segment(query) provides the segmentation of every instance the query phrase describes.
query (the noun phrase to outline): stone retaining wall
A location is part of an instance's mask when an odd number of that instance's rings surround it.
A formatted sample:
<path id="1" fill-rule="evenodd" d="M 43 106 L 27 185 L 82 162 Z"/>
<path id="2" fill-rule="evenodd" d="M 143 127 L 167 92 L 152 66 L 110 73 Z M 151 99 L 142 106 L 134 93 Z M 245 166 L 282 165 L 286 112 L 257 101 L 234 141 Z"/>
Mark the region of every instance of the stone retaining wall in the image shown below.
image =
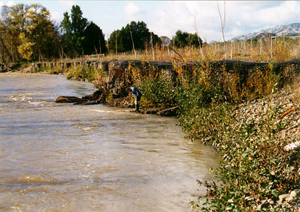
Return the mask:
<path id="1" fill-rule="evenodd" d="M 44 62 L 32 63 L 32 73 L 38 68 L 44 67 L 55 68 L 53 67 L 62 68 L 67 68 L 73 66 L 86 66 L 104 70 L 108 71 L 112 68 L 120 68 L 121 70 L 125 70 L 129 64 L 136 67 L 140 69 L 147 69 L 150 67 L 160 70 L 174 70 L 174 66 L 178 67 L 179 66 L 184 69 L 188 69 L 192 67 L 199 66 L 204 67 L 211 67 L 215 69 L 223 68 L 229 73 L 233 71 L 237 68 L 242 71 L 246 72 L 253 69 L 258 68 L 264 68 L 272 65 L 275 69 L 279 71 L 283 68 L 287 66 L 295 66 L 300 67 L 300 59 L 291 60 L 291 61 L 275 63 L 263 62 L 252 62 L 232 60 L 224 60 L 209 62 L 198 62 L 176 63 L 175 65 L 171 62 L 160 62 L 150 61 L 150 62 L 135 60 L 121 60 L 99 61 L 93 61 L 71 62 Z"/>
<path id="2" fill-rule="evenodd" d="M 293 72 L 300 72 L 299 68 L 300 66 L 300 59 L 279 63 L 255 62 L 251 62 L 231 60 L 225 60 L 209 62 L 190 62 L 184 63 L 158 62 L 150 61 L 150 62 L 135 60 L 121 60 L 99 61 L 64 62 L 54 62 L 32 63 L 32 72 L 39 68 L 46 67 L 52 68 L 56 67 L 62 70 L 70 67 L 85 66 L 103 70 L 106 76 L 105 81 L 100 85 L 96 85 L 97 88 L 103 87 L 103 88 L 111 90 L 115 97 L 123 97 L 125 94 L 125 88 L 132 85 L 132 70 L 138 70 L 143 75 L 148 75 L 154 72 L 159 74 L 163 72 L 168 74 L 175 80 L 178 74 L 178 72 L 174 70 L 179 68 L 182 70 L 181 74 L 185 74 L 187 76 L 195 70 L 195 68 L 212 69 L 212 74 L 216 74 L 221 80 L 224 71 L 231 73 L 238 73 L 239 82 L 239 86 L 242 86 L 247 80 L 252 72 L 258 69 L 264 70 L 271 66 L 276 73 L 284 72 L 285 67 L 292 67 Z"/>

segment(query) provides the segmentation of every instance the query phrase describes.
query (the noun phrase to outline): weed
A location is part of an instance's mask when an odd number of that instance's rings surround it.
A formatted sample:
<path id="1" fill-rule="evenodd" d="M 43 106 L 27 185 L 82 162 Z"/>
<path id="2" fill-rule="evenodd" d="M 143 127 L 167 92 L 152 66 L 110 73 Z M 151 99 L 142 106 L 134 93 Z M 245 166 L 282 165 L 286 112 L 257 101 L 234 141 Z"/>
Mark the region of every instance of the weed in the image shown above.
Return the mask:
<path id="1" fill-rule="evenodd" d="M 72 79 L 82 81 L 86 81 L 84 80 L 91 82 L 95 79 L 95 69 L 91 67 L 87 66 L 75 66 L 77 67 L 72 67 L 68 68 L 67 73 L 66 71 L 67 79 Z"/>

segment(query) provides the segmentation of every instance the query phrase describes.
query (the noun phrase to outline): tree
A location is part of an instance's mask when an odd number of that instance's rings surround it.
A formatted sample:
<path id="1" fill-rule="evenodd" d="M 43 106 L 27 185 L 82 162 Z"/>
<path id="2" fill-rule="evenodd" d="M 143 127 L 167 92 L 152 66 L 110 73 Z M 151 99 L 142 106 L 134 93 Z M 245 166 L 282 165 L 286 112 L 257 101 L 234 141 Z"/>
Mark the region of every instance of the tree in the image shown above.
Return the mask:
<path id="1" fill-rule="evenodd" d="M 61 40 L 61 50 L 63 51 L 62 54 L 67 53 L 69 56 L 77 54 L 74 45 L 72 45 L 72 37 L 71 24 L 70 17 L 68 13 L 69 12 L 64 12 L 66 13 L 63 13 L 64 18 L 63 19 L 60 26 L 61 32 L 62 33 Z"/>
<path id="2" fill-rule="evenodd" d="M 107 48 L 105 42 L 104 36 L 101 29 L 94 23 L 92 21 L 86 28 L 83 35 L 84 35 L 83 48 L 84 46 L 84 53 L 87 54 L 101 53 L 103 54 L 107 53 Z"/>
<path id="3" fill-rule="evenodd" d="M 142 22 L 137 22 L 137 23 L 133 21 L 129 24 L 128 24 L 120 30 L 117 30 L 113 32 L 110 36 L 109 41 L 109 49 L 119 52 L 127 52 L 137 50 L 145 50 L 148 46 L 152 37 L 153 44 L 161 43 L 161 41 L 158 36 L 150 32 L 145 23 L 141 21 Z"/>
<path id="4" fill-rule="evenodd" d="M 150 34 L 149 30 L 144 22 L 139 22 L 137 23 L 133 21 L 130 24 L 130 26 L 128 23 L 125 29 L 128 34 L 129 29 L 131 29 L 132 33 L 133 41 L 136 48 L 137 49 L 144 50 L 145 48 L 145 43 L 148 43 L 150 40 Z"/>
<path id="5" fill-rule="evenodd" d="M 25 35 L 25 33 L 20 33 L 19 36 L 19 38 L 21 42 L 21 44 L 17 47 L 18 51 L 22 57 L 23 58 L 29 61 L 32 59 L 33 52 L 33 48 L 35 44 L 35 43 L 29 41 L 29 40 Z"/>
<path id="6" fill-rule="evenodd" d="M 172 41 L 173 45 L 179 48 L 183 48 L 187 46 L 191 46 L 200 47 L 198 46 L 202 45 L 202 41 L 200 37 L 196 34 L 198 33 L 191 34 L 186 32 L 181 32 L 183 31 L 179 30 L 176 33 L 175 37 L 173 37 Z"/>
<path id="7" fill-rule="evenodd" d="M 52 57 L 57 57 L 58 41 L 58 28 L 54 26 L 50 19 L 50 12 L 44 7 L 39 4 L 33 4 L 28 11 L 27 17 L 29 17 L 28 23 L 28 27 L 27 32 L 30 34 L 31 40 L 35 42 L 33 55 L 35 59 L 41 60 Z"/>
<path id="8" fill-rule="evenodd" d="M 175 36 L 172 40 L 173 45 L 177 47 L 182 48 L 186 46 L 187 46 L 188 42 L 187 44 L 187 40 L 188 34 L 186 32 L 184 33 L 180 30 L 178 30 L 175 35 Z"/>
<path id="9" fill-rule="evenodd" d="M 11 7 L 2 7 L 2 18 L 0 21 L 0 26 L 1 34 L 0 38 L 2 46 L 8 56 L 2 56 L 3 60 L 17 62 L 21 60 L 22 58 L 28 60 L 40 60 L 44 58 L 55 57 L 56 48 L 58 47 L 58 32 L 51 20 L 49 11 L 44 7 L 39 4 L 32 4 L 28 5 L 22 4 L 18 4 Z"/>
<path id="10" fill-rule="evenodd" d="M 69 16 L 68 12 L 64 12 L 64 18 L 61 23 L 61 31 L 63 34 L 62 38 L 64 49 L 67 49 L 69 54 L 73 56 L 81 55 L 83 52 L 84 46 L 83 48 L 84 36 L 84 32 L 87 26 L 88 26 L 88 22 L 87 19 L 82 17 L 82 12 L 79 6 L 77 5 L 73 5 L 71 11 L 71 16 Z"/>
<path id="11" fill-rule="evenodd" d="M 221 28 L 222 36 L 224 44 L 224 58 L 227 59 L 226 44 L 225 37 L 225 33 L 226 17 L 226 4 L 225 0 L 224 0 L 223 13 L 223 18 L 222 15 L 220 7 L 219 2 L 217 2 L 217 6 L 218 10 L 221 23 Z"/>

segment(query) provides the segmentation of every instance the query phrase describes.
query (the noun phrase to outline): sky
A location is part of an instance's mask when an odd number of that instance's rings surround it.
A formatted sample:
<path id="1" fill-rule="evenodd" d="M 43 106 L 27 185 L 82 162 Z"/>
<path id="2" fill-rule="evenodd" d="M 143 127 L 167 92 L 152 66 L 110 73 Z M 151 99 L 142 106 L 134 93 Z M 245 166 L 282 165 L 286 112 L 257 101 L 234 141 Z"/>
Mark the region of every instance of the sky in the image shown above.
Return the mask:
<path id="1" fill-rule="evenodd" d="M 225 24 L 224 29 L 226 40 L 239 36 L 269 28 L 294 23 L 300 23 L 300 1 L 201 1 L 146 1 L 142 0 L 130 1 L 121 0 L 117 1 L 91 0 L 41 0 L 37 1 L 27 0 L 20 1 L 18 0 L 0 1 L 0 6 L 6 5 L 11 6 L 22 3 L 24 4 L 39 3 L 50 11 L 52 20 L 58 24 L 62 21 L 64 12 L 71 12 L 72 5 L 79 5 L 83 13 L 83 17 L 88 19 L 88 21 L 92 21 L 101 28 L 107 40 L 114 30 L 120 29 L 132 21 L 142 21 L 146 23 L 149 30 L 160 36 L 167 36 L 172 39 L 177 30 L 190 33 L 197 33 L 205 42 L 222 41 L 221 19 Z"/>

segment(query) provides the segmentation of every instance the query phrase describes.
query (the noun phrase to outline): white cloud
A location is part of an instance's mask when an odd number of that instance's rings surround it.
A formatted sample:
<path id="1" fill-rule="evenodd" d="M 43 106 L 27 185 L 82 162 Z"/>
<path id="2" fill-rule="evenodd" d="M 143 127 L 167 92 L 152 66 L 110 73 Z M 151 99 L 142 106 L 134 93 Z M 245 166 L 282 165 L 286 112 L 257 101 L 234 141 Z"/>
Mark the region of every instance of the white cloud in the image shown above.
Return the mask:
<path id="1" fill-rule="evenodd" d="M 6 6 L 11 7 L 15 5 L 17 5 L 12 1 L 8 1 L 6 4 Z"/>
<path id="2" fill-rule="evenodd" d="M 63 6 L 64 8 L 71 9 L 73 5 L 77 5 L 76 4 L 75 0 L 58 0 L 59 4 Z"/>
<path id="3" fill-rule="evenodd" d="M 196 33 L 195 22 L 195 17 L 196 19 L 197 29 L 200 36 L 209 39 L 212 30 L 219 27 L 219 22 L 218 18 L 216 2 L 205 2 L 201 1 L 183 2 L 179 2 L 168 2 L 163 6 L 162 6 L 155 11 L 152 19 L 150 19 L 149 25 L 149 29 L 160 35 L 165 35 L 171 38 L 175 33 L 178 30 L 186 31 L 190 33 Z"/>
<path id="4" fill-rule="evenodd" d="M 293 22 L 300 22 L 296 18 L 299 11 L 299 2 L 295 1 L 283 1 L 255 2 L 239 2 L 231 1 L 228 5 L 228 16 L 230 16 L 235 24 L 232 26 L 237 30 L 235 31 L 240 31 L 244 34 L 261 30 L 261 29 L 265 29 L 279 25 L 289 24 Z"/>
<path id="5" fill-rule="evenodd" d="M 149 29 L 160 36 L 165 35 L 171 38 L 178 29 L 191 33 L 195 33 L 195 16 L 197 23 L 197 28 L 200 36 L 208 41 L 217 40 L 221 40 L 221 24 L 217 5 L 217 1 L 177 1 L 173 2 L 166 2 L 154 11 L 148 13 L 152 14 L 152 16 L 147 18 L 147 22 Z M 298 13 L 299 13 L 300 2 L 296 1 L 226 1 L 225 12 L 226 10 L 226 22 L 225 31 L 226 39 L 230 39 L 231 35 L 234 37 L 245 34 L 280 25 L 289 24 L 295 22 L 300 22 Z M 222 15 L 223 13 L 223 1 L 218 3 L 220 4 Z"/>
<path id="6" fill-rule="evenodd" d="M 140 8 L 135 4 L 132 2 L 128 3 L 124 8 L 125 9 L 123 9 L 126 15 L 126 18 L 131 21 L 132 20 L 136 19 L 136 15 L 140 12 Z"/>
<path id="7" fill-rule="evenodd" d="M 63 14 L 60 12 L 56 11 L 52 11 L 51 14 L 51 20 L 55 22 L 56 23 L 60 23 L 61 22 L 63 18 Z"/>

